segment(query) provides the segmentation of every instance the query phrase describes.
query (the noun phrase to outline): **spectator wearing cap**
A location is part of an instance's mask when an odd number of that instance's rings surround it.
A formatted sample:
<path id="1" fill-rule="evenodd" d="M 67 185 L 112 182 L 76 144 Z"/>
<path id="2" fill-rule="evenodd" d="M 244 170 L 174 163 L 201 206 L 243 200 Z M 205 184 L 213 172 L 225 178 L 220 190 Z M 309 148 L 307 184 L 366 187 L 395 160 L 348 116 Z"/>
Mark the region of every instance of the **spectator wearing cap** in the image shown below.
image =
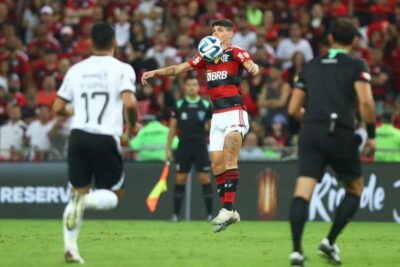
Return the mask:
<path id="1" fill-rule="evenodd" d="M 46 106 L 50 108 L 52 107 L 54 102 L 57 97 L 56 85 L 56 81 L 54 76 L 48 75 L 50 76 L 45 76 L 42 87 L 41 88 L 38 92 L 36 97 L 37 99 L 37 104 L 40 106 Z"/>
<path id="2" fill-rule="evenodd" d="M 29 42 L 28 47 L 28 53 L 29 57 L 31 60 L 35 60 L 39 59 L 44 56 L 46 50 L 54 50 L 58 52 L 60 49 L 60 45 L 57 39 L 54 38 L 53 34 L 49 31 L 48 30 L 47 25 L 44 23 L 40 23 L 35 29 L 35 38 Z"/>
<path id="3" fill-rule="evenodd" d="M 272 121 L 270 125 L 268 125 L 267 134 L 267 136 L 270 136 L 274 138 L 276 142 L 277 146 L 282 148 L 288 145 L 288 136 L 286 132 L 287 118 L 282 114 L 276 114 L 272 119 Z"/>
<path id="4" fill-rule="evenodd" d="M 167 143 L 167 139 L 169 128 L 161 123 L 157 120 L 155 115 L 150 114 L 146 114 L 143 118 L 144 126 L 139 132 L 137 136 L 130 141 L 129 145 L 131 149 L 138 152 L 138 161 L 165 161 L 166 157 L 165 148 Z M 177 148 L 178 142 L 178 138 L 175 136 L 171 147 L 173 150 Z"/>
<path id="5" fill-rule="evenodd" d="M 277 114 L 286 114 L 286 108 L 289 97 L 290 91 L 290 86 L 287 82 L 282 79 L 282 71 L 277 63 L 271 66 L 269 74 L 269 79 L 264 87 L 261 92 L 258 99 L 258 104 L 261 114 L 264 114 L 264 120 L 267 126 L 271 123 L 273 117 Z"/>
<path id="6" fill-rule="evenodd" d="M 7 108 L 9 117 L 9 121 L 0 127 L 0 160 L 21 160 L 23 157 L 23 149 L 25 133 L 27 125 L 21 120 L 21 108 L 17 105 L 10 103 Z"/>
<path id="7" fill-rule="evenodd" d="M 277 51 L 277 58 L 282 65 L 283 69 L 288 69 L 292 64 L 291 60 L 293 55 L 296 51 L 302 51 L 305 56 L 307 62 L 313 58 L 313 52 L 311 47 L 308 41 L 301 37 L 301 29 L 299 23 L 291 23 L 290 29 L 289 38 L 285 38 L 278 44 Z"/>
<path id="8" fill-rule="evenodd" d="M 8 82 L 9 88 L 8 86 L 9 93 L 9 99 L 12 100 L 16 101 L 16 104 L 21 107 L 25 106 L 27 101 L 25 96 L 21 89 L 21 83 L 20 79 L 18 75 L 14 73 L 9 76 Z"/>
<path id="9" fill-rule="evenodd" d="M 46 5 L 46 6 L 41 7 L 40 11 L 39 12 L 39 19 L 40 23 L 42 23 L 46 25 L 48 30 L 53 32 L 54 34 L 54 24 L 53 13 L 54 15 L 53 9 L 49 6 Z"/>
<path id="10" fill-rule="evenodd" d="M 61 52 L 60 58 L 69 58 L 74 52 L 76 45 L 76 39 L 74 36 L 74 32 L 71 26 L 66 25 L 61 28 L 59 33 L 59 37 Z"/>
<path id="11" fill-rule="evenodd" d="M 32 67 L 33 71 L 32 70 L 32 75 L 33 81 L 36 87 L 37 88 L 41 88 L 43 84 L 43 81 L 45 77 L 50 75 L 54 77 L 57 77 L 59 73 L 58 68 L 58 55 L 56 50 L 52 49 L 45 50 L 45 54 L 43 59 L 37 61 Z"/>

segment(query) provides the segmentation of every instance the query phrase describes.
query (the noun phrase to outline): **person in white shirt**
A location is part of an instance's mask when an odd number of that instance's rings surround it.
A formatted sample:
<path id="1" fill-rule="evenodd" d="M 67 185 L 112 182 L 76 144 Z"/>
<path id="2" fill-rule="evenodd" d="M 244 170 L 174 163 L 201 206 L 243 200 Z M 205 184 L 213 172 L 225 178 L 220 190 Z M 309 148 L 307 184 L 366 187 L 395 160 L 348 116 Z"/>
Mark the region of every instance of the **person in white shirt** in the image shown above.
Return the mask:
<path id="1" fill-rule="evenodd" d="M 128 15 L 126 11 L 121 11 L 118 13 L 116 13 L 116 17 L 117 23 L 116 21 L 115 25 L 116 40 L 118 47 L 123 47 L 126 45 L 130 38 L 130 32 L 131 24 L 130 24 Z"/>
<path id="2" fill-rule="evenodd" d="M 134 70 L 131 66 L 116 59 L 112 56 L 116 45 L 114 28 L 108 23 L 99 23 L 93 26 L 91 33 L 91 38 L 93 46 L 93 55 L 86 59 L 74 65 L 69 69 L 59 90 L 53 109 L 58 116 L 69 116 L 75 114 L 72 118 L 68 150 L 68 171 L 69 181 L 72 186 L 71 198 L 64 211 L 63 220 L 64 242 L 64 257 L 67 262 L 85 263 L 79 253 L 77 242 L 83 215 L 85 209 L 107 210 L 115 208 L 123 194 L 124 177 L 123 164 L 119 139 L 123 132 L 123 110 L 130 129 L 134 130 L 137 118 L 137 102 L 134 95 L 136 78 Z M 93 178 L 97 190 L 88 192 Z"/>
<path id="3" fill-rule="evenodd" d="M 173 59 L 174 61 L 178 53 L 177 49 L 173 47 L 168 45 L 168 38 L 166 34 L 164 33 L 159 33 L 155 38 L 155 44 L 147 50 L 145 57 L 148 59 L 150 58 L 154 58 L 157 62 L 160 68 L 166 66 L 166 61 L 169 59 Z"/>
<path id="4" fill-rule="evenodd" d="M 255 45 L 257 40 L 257 34 L 254 32 L 249 30 L 248 24 L 246 19 L 242 18 L 238 23 L 238 31 L 234 33 L 232 40 L 232 44 L 240 47 L 244 49 L 249 51 L 251 47 Z"/>
<path id="5" fill-rule="evenodd" d="M 313 52 L 311 47 L 309 43 L 305 38 L 301 38 L 301 31 L 299 23 L 292 23 L 290 27 L 290 37 L 282 40 L 278 45 L 276 54 L 278 59 L 282 64 L 283 69 L 287 69 L 292 66 L 292 62 L 291 62 L 293 54 L 297 51 L 302 52 L 305 56 L 306 61 L 310 61 L 313 57 Z"/>
<path id="6" fill-rule="evenodd" d="M 9 118 L 10 118 L 8 122 L 0 127 L 0 156 L 2 160 L 21 160 L 23 156 L 22 151 L 24 143 L 24 138 L 26 129 L 26 125 L 21 119 L 21 110 L 19 106 L 15 104 L 11 104 L 7 107 Z"/>
<path id="7" fill-rule="evenodd" d="M 27 142 L 30 147 L 32 152 L 31 157 L 32 160 L 45 160 L 48 158 L 52 145 L 51 141 L 57 131 L 59 127 L 56 119 L 51 119 L 51 111 L 49 107 L 45 106 L 40 106 L 39 110 L 38 119 L 31 122 L 27 129 L 26 134 Z"/>

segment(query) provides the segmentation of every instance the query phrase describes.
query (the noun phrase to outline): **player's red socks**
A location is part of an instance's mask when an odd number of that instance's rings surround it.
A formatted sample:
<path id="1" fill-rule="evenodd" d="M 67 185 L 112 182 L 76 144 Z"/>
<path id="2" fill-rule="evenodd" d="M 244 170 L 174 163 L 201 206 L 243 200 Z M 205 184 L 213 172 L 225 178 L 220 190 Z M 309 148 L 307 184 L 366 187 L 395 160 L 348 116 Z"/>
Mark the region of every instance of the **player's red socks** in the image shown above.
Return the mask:
<path id="1" fill-rule="evenodd" d="M 225 178 L 224 191 L 224 208 L 230 210 L 234 209 L 233 208 L 233 204 L 235 200 L 238 183 L 239 177 L 239 170 L 237 169 L 229 169 L 231 170 L 226 170 L 224 174 Z"/>
<path id="2" fill-rule="evenodd" d="M 223 172 L 223 173 L 216 175 L 215 176 L 216 183 L 217 187 L 217 191 L 220 199 L 221 204 L 225 203 L 224 202 L 224 192 L 225 177 L 225 173 L 227 172 Z"/>

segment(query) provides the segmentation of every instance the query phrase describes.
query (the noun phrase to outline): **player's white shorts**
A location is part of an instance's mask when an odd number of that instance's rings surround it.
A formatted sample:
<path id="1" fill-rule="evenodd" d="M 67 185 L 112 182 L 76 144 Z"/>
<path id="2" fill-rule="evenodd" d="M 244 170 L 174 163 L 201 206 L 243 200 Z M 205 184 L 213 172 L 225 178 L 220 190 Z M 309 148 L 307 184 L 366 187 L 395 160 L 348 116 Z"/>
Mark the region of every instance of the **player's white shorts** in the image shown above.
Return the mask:
<path id="1" fill-rule="evenodd" d="M 248 113 L 244 110 L 233 110 L 219 113 L 214 113 L 212 117 L 211 123 L 210 134 L 210 142 L 209 151 L 223 151 L 225 137 L 229 132 L 237 131 L 241 133 L 243 137 L 248 132 L 249 128 Z"/>

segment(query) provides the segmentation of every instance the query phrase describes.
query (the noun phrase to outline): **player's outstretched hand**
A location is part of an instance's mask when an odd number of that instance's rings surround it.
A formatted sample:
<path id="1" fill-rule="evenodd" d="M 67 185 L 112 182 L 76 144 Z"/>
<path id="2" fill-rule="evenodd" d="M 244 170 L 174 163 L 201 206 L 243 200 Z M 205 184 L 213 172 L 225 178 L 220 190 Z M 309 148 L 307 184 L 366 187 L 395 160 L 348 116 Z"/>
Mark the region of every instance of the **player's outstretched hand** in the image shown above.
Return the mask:
<path id="1" fill-rule="evenodd" d="M 253 63 L 252 65 L 248 70 L 248 72 L 252 74 L 254 76 L 258 74 L 259 72 L 259 68 L 257 64 Z"/>
<path id="2" fill-rule="evenodd" d="M 363 153 L 362 153 L 364 156 L 371 157 L 373 156 L 376 149 L 376 143 L 375 139 L 368 139 L 366 142 Z"/>
<path id="3" fill-rule="evenodd" d="M 155 76 L 155 71 L 147 71 L 149 72 L 144 72 L 141 79 L 142 84 L 145 85 L 147 84 L 147 79 L 151 78 Z"/>

